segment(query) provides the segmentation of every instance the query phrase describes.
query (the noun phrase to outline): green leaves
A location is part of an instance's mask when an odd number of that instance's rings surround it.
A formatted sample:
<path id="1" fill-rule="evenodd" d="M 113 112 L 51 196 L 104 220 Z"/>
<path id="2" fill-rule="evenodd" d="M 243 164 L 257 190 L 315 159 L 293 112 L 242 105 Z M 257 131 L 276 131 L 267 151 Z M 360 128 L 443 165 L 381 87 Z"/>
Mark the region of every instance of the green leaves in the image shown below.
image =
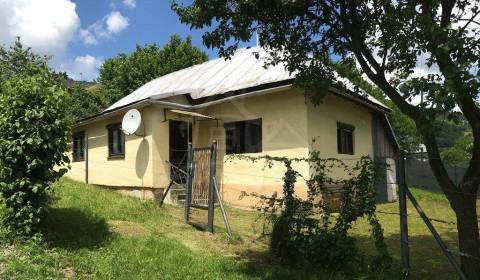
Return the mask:
<path id="1" fill-rule="evenodd" d="M 254 157 L 243 155 L 228 155 L 231 160 L 240 159 L 254 162 L 263 161 L 266 167 L 270 168 L 277 163 L 282 164 L 285 168 L 283 179 L 283 197 L 259 195 L 255 193 L 249 194 L 259 200 L 255 208 L 262 213 L 265 218 L 264 230 L 263 234 L 270 237 L 270 250 L 282 261 L 289 264 L 304 264 L 309 265 L 313 268 L 325 268 L 333 270 L 353 271 L 365 268 L 358 261 L 361 257 L 353 238 L 349 235 L 349 231 L 357 220 L 362 217 L 366 217 L 372 229 L 371 235 L 378 253 L 378 261 L 373 269 L 381 270 L 382 266 L 390 265 L 391 258 L 384 240 L 383 230 L 376 215 L 375 193 L 376 185 L 381 174 L 379 163 L 369 157 L 363 157 L 355 162 L 341 160 L 333 158 L 320 158 L 320 151 L 312 150 L 307 158 L 293 158 L 264 156 Z M 295 194 L 295 185 L 300 179 L 307 184 L 307 198 L 303 199 Z M 306 177 L 294 170 L 291 163 L 307 163 L 310 168 L 310 176 Z M 336 203 L 332 199 L 332 186 L 336 186 L 339 190 L 337 195 L 339 199 L 338 215 L 332 215 Z M 338 174 L 345 174 L 340 179 Z"/>
<path id="2" fill-rule="evenodd" d="M 11 236 L 29 237 L 39 232 L 39 226 L 49 202 L 49 189 L 51 184 L 65 173 L 65 169 L 69 162 L 65 154 L 68 149 L 69 134 L 72 124 L 70 116 L 69 107 L 64 105 L 69 101 L 67 92 L 59 86 L 49 71 L 39 65 L 36 70 L 27 73 L 22 71 L 1 83 L 0 106 L 2 110 L 0 122 L 0 192 L 6 206 L 6 214 L 3 221 Z"/>

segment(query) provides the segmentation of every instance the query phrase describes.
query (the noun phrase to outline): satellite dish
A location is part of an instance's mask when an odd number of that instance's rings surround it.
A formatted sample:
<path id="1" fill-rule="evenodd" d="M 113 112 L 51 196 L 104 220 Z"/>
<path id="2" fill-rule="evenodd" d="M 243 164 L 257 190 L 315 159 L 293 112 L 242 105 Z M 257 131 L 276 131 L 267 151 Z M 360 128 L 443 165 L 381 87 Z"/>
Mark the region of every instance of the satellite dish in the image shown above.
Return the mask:
<path id="1" fill-rule="evenodd" d="M 141 116 L 140 112 L 136 109 L 130 109 L 124 116 L 122 122 L 122 128 L 123 132 L 127 135 L 130 135 L 135 134 L 136 130 L 137 131 L 141 124 Z"/>

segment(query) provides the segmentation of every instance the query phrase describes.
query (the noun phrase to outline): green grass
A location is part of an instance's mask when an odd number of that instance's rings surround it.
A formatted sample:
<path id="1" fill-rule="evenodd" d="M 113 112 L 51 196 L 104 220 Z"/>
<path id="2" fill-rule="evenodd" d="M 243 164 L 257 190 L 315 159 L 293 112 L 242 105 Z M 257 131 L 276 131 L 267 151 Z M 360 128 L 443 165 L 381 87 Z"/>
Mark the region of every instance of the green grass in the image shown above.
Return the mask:
<path id="1" fill-rule="evenodd" d="M 112 191 L 64 179 L 55 185 L 56 199 L 45 223 L 47 244 L 17 244 L 13 246 L 4 243 L 0 248 L 0 279 L 57 279 L 65 278 L 88 279 L 344 279 L 349 277 L 337 273 L 325 272 L 315 274 L 309 271 L 278 264 L 268 253 L 266 241 L 260 238 L 261 222 L 255 212 L 227 207 L 228 212 L 235 235 L 232 239 L 226 235 L 220 213 L 216 213 L 216 234 L 212 235 L 195 229 L 183 222 L 183 213 L 181 207 L 167 206 L 159 207 L 153 203 L 119 195 Z M 454 274 L 428 230 L 409 204 L 409 226 L 411 246 L 412 279 L 454 279 Z M 384 272 L 384 279 L 399 279 L 399 224 L 397 203 L 378 205 L 379 215 L 385 231 L 386 241 L 394 258 L 392 269 Z M 455 221 L 453 213 L 444 197 L 414 188 L 413 192 L 429 216 Z M 369 236 L 369 227 L 365 221 L 358 221 L 352 232 L 363 252 L 368 255 L 375 251 Z M 455 225 L 434 223 L 441 235 L 452 249 L 456 248 Z"/>

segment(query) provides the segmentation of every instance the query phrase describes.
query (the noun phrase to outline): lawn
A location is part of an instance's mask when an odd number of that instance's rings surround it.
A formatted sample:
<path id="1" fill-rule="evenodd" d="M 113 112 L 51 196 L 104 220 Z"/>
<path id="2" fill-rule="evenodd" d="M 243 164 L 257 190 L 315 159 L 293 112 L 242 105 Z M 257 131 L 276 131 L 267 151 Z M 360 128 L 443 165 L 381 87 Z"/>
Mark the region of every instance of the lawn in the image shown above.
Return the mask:
<path id="1" fill-rule="evenodd" d="M 2 244 L 0 250 L 0 279 L 56 279 L 67 278 L 90 279 L 344 279 L 348 277 L 340 273 L 324 272 L 314 273 L 280 264 L 268 254 L 266 241 L 259 238 L 262 225 L 255 212 L 227 207 L 234 235 L 231 239 L 225 233 L 220 213 L 216 213 L 216 235 L 207 234 L 183 223 L 182 208 L 173 206 L 158 207 L 154 202 L 122 196 L 112 191 L 64 179 L 55 185 L 55 201 L 45 223 L 47 244 L 8 245 Z M 435 242 L 410 204 L 409 206 L 409 225 L 411 248 L 412 279 L 454 279 L 454 274 Z M 389 247 L 395 260 L 392 268 L 384 273 L 384 279 L 399 279 L 399 224 L 397 203 L 379 204 L 378 209 Z M 443 196 L 416 189 L 412 190 L 425 210 L 431 217 L 454 221 L 454 216 Z M 373 245 L 369 237 L 369 228 L 364 221 L 358 221 L 352 233 L 358 241 L 360 247 L 366 255 L 373 251 Z M 455 225 L 433 222 L 451 248 L 455 249 Z"/>

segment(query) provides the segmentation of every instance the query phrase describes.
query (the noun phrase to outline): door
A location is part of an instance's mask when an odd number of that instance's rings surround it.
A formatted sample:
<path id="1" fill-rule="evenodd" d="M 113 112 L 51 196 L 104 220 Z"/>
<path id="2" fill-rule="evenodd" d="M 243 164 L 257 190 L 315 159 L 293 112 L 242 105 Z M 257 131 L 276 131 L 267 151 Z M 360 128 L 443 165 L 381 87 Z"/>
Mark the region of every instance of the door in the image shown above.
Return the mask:
<path id="1" fill-rule="evenodd" d="M 175 166 L 182 170 L 186 172 L 188 151 L 188 143 L 192 141 L 192 126 L 190 122 L 181 121 L 173 120 L 169 120 L 169 160 L 172 165 L 170 172 L 171 179 L 179 183 L 185 183 L 186 178 Z"/>

